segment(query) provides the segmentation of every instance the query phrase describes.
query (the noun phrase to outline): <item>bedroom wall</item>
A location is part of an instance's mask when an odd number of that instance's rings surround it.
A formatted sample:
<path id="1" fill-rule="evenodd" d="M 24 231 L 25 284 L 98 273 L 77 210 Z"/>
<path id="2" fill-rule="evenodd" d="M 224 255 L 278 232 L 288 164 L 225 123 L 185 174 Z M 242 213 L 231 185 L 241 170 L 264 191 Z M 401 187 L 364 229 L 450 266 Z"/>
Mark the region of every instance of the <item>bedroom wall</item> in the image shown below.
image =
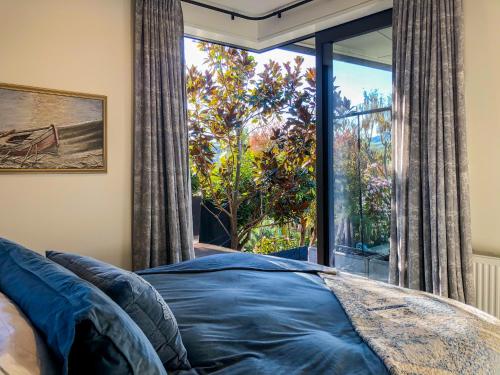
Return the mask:
<path id="1" fill-rule="evenodd" d="M 132 56 L 131 0 L 0 0 L 0 82 L 107 95 L 108 99 L 108 173 L 101 174 L 0 174 L 0 236 L 14 240 L 39 251 L 58 249 L 90 255 L 121 266 L 130 267 L 131 239 L 131 176 Z"/>
<path id="2" fill-rule="evenodd" d="M 131 189 L 131 161 L 132 49 L 131 0 L 0 0 L 0 82 L 28 85 L 108 95 L 108 173 L 67 175 L 61 174 L 0 174 L 0 235 L 22 243 L 36 250 L 59 249 L 87 254 L 124 267 L 130 267 Z M 500 256 L 500 115 L 500 71 L 497 67 L 500 57 L 498 46 L 498 20 L 500 16 L 500 2 L 488 0 L 465 0 L 465 27 L 466 97 L 469 145 L 473 248 L 475 252 Z"/>
<path id="3" fill-rule="evenodd" d="M 500 1 L 496 0 L 464 0 L 465 10 L 465 69 L 466 103 L 470 176 L 472 223 L 472 236 L 474 252 L 483 254 L 500 256 L 500 97 L 500 60 L 499 37 Z"/>

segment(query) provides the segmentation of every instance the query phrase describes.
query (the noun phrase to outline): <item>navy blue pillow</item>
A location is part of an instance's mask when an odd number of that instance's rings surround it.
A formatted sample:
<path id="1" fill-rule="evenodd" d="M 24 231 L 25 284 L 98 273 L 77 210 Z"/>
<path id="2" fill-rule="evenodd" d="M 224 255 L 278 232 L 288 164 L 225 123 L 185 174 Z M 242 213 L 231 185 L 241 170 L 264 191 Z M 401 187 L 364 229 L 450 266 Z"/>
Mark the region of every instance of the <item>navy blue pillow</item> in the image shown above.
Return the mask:
<path id="1" fill-rule="evenodd" d="M 65 267 L 83 279 L 89 281 L 100 289 L 118 304 L 134 321 L 142 330 L 153 346 L 167 370 L 191 369 L 187 358 L 187 352 L 182 341 L 175 317 L 164 300 L 154 287 L 141 277 L 135 274 L 90 257 L 52 251 L 47 251 L 46 256 L 51 260 Z"/>
<path id="2" fill-rule="evenodd" d="M 40 255 L 12 242 L 0 238 L 0 290 L 16 303 L 40 332 L 44 335 L 49 346 L 60 362 L 63 373 L 90 374 L 167 374 L 152 346 L 139 328 L 121 308 L 95 286 L 81 279 L 72 272 Z"/>

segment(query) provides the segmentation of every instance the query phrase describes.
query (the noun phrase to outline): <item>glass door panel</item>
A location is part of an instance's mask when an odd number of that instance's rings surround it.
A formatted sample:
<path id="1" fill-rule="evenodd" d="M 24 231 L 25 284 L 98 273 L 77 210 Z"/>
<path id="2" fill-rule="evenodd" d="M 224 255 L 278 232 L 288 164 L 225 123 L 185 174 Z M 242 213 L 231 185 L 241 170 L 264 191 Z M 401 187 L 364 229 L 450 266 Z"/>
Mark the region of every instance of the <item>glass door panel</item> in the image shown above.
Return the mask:
<path id="1" fill-rule="evenodd" d="M 325 173 L 317 179 L 323 184 L 318 187 L 318 231 L 319 253 L 324 252 L 325 263 L 350 272 L 381 280 L 387 280 L 390 229 L 391 195 L 391 153 L 392 61 L 392 39 L 391 10 L 332 28 L 316 35 L 317 58 L 322 64 L 318 74 L 318 91 L 322 90 L 318 106 L 318 169 Z"/>
<path id="2" fill-rule="evenodd" d="M 334 79 L 333 137 L 334 221 L 334 246 L 330 257 L 336 267 L 364 276 L 387 279 L 387 273 L 374 270 L 370 263 L 373 260 L 384 262 L 389 253 L 391 182 L 390 170 L 391 156 L 391 132 L 392 56 L 391 27 L 343 40 L 332 44 L 332 72 Z"/>

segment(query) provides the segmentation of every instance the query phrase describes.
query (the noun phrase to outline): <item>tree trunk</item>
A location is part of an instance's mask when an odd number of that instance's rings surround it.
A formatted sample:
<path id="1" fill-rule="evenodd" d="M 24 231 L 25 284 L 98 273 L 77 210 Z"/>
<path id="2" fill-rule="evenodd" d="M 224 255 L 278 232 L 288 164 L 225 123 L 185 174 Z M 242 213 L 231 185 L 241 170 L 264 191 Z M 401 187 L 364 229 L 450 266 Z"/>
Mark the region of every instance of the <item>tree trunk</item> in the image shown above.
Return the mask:
<path id="1" fill-rule="evenodd" d="M 306 231 L 307 225 L 307 221 L 305 218 L 301 218 L 300 221 L 300 242 L 299 246 L 301 247 L 305 245 Z"/>
<path id="2" fill-rule="evenodd" d="M 388 169 L 388 154 L 387 149 L 388 149 L 387 145 L 384 144 L 383 164 L 384 166 L 384 176 L 387 180 L 389 176 Z"/>
<path id="3" fill-rule="evenodd" d="M 241 134 L 241 130 L 237 129 L 237 134 L 236 140 L 237 144 L 236 165 L 236 170 L 233 190 L 232 194 L 231 211 L 231 248 L 235 250 L 239 249 L 238 222 L 239 197 L 239 190 L 241 175 L 242 151 L 243 153 Z"/>
<path id="4" fill-rule="evenodd" d="M 230 231 L 231 249 L 238 250 L 239 248 L 238 228 L 237 225 L 237 210 L 234 212 L 232 212 L 232 216 L 230 219 Z"/>
<path id="5" fill-rule="evenodd" d="M 309 247 L 311 247 L 315 245 L 316 239 L 316 231 L 314 227 L 310 229 L 312 230 L 311 231 L 309 243 Z"/>

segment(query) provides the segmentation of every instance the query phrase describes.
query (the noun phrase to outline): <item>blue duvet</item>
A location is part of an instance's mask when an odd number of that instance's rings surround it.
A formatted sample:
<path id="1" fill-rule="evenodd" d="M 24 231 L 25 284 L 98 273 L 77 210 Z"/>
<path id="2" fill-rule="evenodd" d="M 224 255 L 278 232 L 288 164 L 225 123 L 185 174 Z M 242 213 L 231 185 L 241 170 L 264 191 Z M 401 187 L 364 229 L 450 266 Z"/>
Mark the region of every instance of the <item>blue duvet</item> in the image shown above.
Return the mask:
<path id="1" fill-rule="evenodd" d="M 387 370 L 381 361 L 356 333 L 337 299 L 315 272 L 324 271 L 324 267 L 304 262 L 250 254 L 236 253 L 205 257 L 195 260 L 139 272 L 145 279 L 155 286 L 169 305 L 177 319 L 193 370 L 188 374 L 268 374 L 272 375 L 289 374 L 387 374 Z"/>

